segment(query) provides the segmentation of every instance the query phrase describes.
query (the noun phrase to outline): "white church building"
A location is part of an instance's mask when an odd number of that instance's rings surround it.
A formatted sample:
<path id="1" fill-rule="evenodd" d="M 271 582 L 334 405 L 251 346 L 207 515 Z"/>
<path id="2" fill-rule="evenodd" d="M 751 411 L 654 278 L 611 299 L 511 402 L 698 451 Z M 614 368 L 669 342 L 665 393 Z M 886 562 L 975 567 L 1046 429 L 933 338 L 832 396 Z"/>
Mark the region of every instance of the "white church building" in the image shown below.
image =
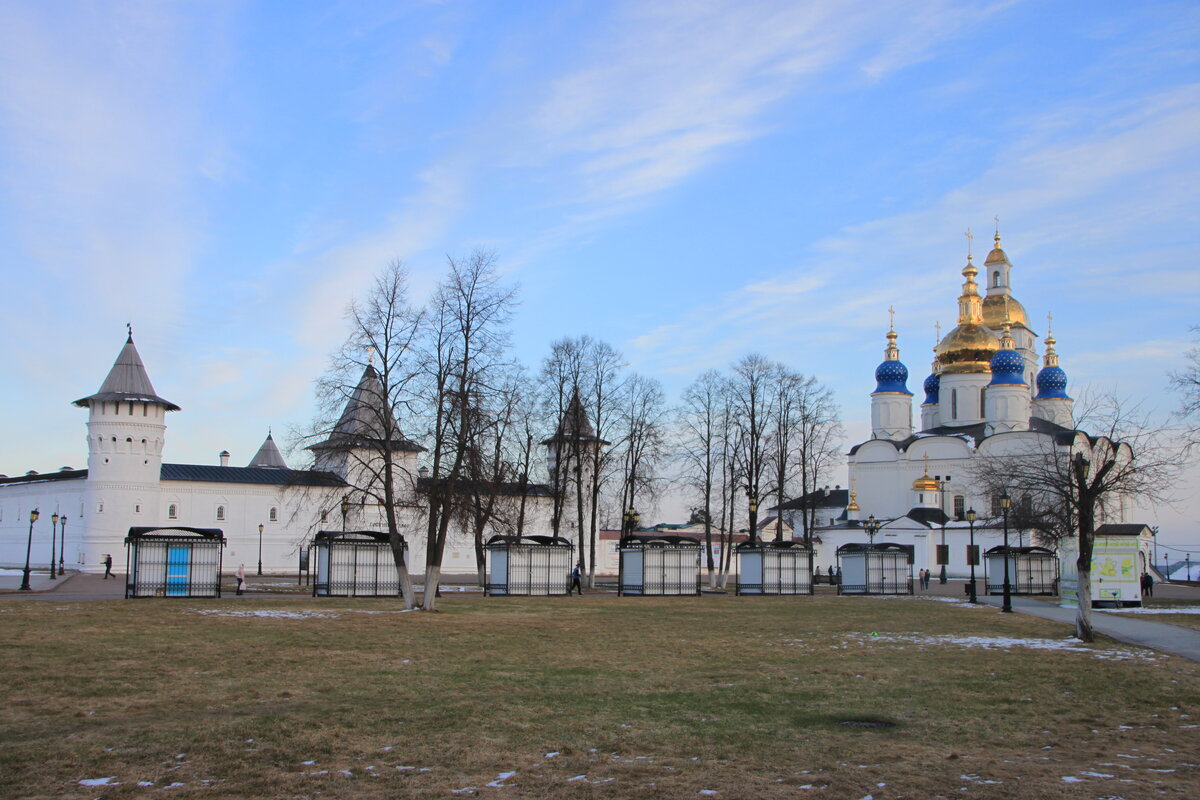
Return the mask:
<path id="1" fill-rule="evenodd" d="M 975 511 L 974 538 L 982 553 L 1002 543 L 1003 519 L 999 495 L 989 494 L 974 478 L 973 464 L 990 457 L 1049 452 L 1054 449 L 1085 451 L 1092 445 L 1087 434 L 1074 428 L 1072 398 L 1066 393 L 1067 375 L 1059 363 L 1053 335 L 1047 330 L 1041 355 L 1025 309 L 1012 293 L 1011 263 L 997 235 L 984 264 L 986 295 L 979 294 L 978 271 L 970 254 L 962 273 L 964 280 L 958 300 L 957 326 L 937 342 L 931 372 L 923 383 L 924 398 L 919 407 L 919 427 L 914 426 L 913 393 L 906 387 L 910 372 L 901 361 L 894 324 L 887 334 L 883 361 L 875 371 L 876 388 L 871 394 L 872 438 L 853 446 L 847 455 L 850 491 L 840 489 L 817 497 L 796 498 L 782 508 L 794 516 L 804 508 L 818 508 L 814 564 L 818 567 L 835 566 L 838 546 L 869 541 L 865 523 L 872 518 L 879 524 L 873 541 L 911 546 L 914 572 L 925 568 L 938 576 L 937 545 L 949 545 L 948 577 L 968 577 L 967 548 L 971 531 L 966 512 Z M 1133 505 L 1126 500 L 1099 523 L 1125 524 Z M 1011 546 L 1035 546 L 1030 534 L 1012 528 L 1008 539 Z M 982 578 L 982 562 L 975 573 Z"/>
<path id="2" fill-rule="evenodd" d="M 319 530 L 365 529 L 386 530 L 381 507 L 353 490 L 354 449 L 372 436 L 361 404 L 384 393 L 370 388 L 380 378 L 369 365 L 329 438 L 313 447 L 315 469 L 290 469 L 270 433 L 248 465 L 231 466 L 229 452 L 221 452 L 218 464 L 183 464 L 164 461 L 169 415 L 181 406 L 157 394 L 130 334 L 98 392 L 73 402 L 87 411 L 88 468 L 0 477 L 0 565 L 24 566 L 31 510 L 41 512 L 33 531 L 32 568 L 47 568 L 54 514 L 66 542 L 58 546 L 64 568 L 93 572 L 103 571 L 103 558 L 111 553 L 117 571 L 125 565 L 125 539 L 131 526 L 221 528 L 227 543 L 223 559 L 227 573 L 243 563 L 252 575 L 261 557 L 264 573 L 297 572 L 301 554 Z M 419 463 L 423 447 L 404 438 L 392 448 L 399 456 L 404 535 L 409 547 L 409 567 L 418 573 L 425 566 L 425 533 L 421 483 L 429 480 Z M 550 491 L 542 484 L 501 488 L 527 495 L 524 534 L 549 534 Z M 443 560 L 442 574 L 475 573 L 476 561 L 472 540 L 463 533 L 451 530 Z M 574 529 L 564 526 L 563 536 L 571 537 Z M 343 520 L 343 497 L 350 500 Z"/>

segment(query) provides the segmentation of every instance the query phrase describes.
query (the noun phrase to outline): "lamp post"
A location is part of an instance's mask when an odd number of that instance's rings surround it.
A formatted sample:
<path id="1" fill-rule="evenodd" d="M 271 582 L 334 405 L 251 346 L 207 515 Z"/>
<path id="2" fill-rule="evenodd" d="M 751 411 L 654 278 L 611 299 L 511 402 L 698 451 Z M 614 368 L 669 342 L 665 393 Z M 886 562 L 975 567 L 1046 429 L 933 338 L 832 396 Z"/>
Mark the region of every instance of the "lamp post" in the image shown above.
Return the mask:
<path id="1" fill-rule="evenodd" d="M 59 575 L 65 575 L 65 531 L 68 517 L 65 515 L 60 516 L 60 523 L 61 527 L 60 534 Z"/>
<path id="2" fill-rule="evenodd" d="M 940 497 L 940 509 L 943 515 L 941 523 L 941 546 L 940 550 L 942 554 L 947 554 L 946 543 L 946 524 L 947 516 L 945 510 L 945 501 L 946 481 L 939 481 Z M 940 566 L 939 577 L 939 584 L 943 585 L 947 583 L 947 566 L 945 562 L 949 558 L 945 556 L 939 560 L 943 562 Z"/>
<path id="3" fill-rule="evenodd" d="M 869 538 L 869 543 L 873 546 L 875 536 L 881 526 L 873 515 L 870 515 L 865 525 Z"/>
<path id="4" fill-rule="evenodd" d="M 970 529 L 970 540 L 968 558 L 970 566 L 969 602 L 973 604 L 977 603 L 977 595 L 975 566 L 978 559 L 974 539 L 974 524 L 977 518 L 976 513 L 972 507 L 966 513 L 966 518 L 969 523 Z"/>
<path id="5" fill-rule="evenodd" d="M 33 526 L 40 515 L 36 508 L 30 512 L 30 517 L 29 532 L 27 542 L 27 551 L 23 575 L 23 581 L 18 590 L 31 590 L 30 581 L 30 567 L 31 547 Z"/>
<path id="6" fill-rule="evenodd" d="M 1004 539 L 1004 565 L 1003 588 L 1003 599 L 1002 612 L 1012 613 L 1011 592 L 1009 573 L 1009 564 L 1010 556 L 1008 534 L 1008 517 L 1011 506 L 1011 498 L 1006 491 L 1001 496 L 1000 501 L 1004 519 L 1003 535 Z"/>
<path id="7" fill-rule="evenodd" d="M 56 575 L 55 556 L 57 548 L 57 527 L 59 516 L 56 511 L 51 516 L 52 522 L 52 537 L 51 556 L 49 564 L 50 568 L 50 579 L 56 579 Z"/>
<path id="8" fill-rule="evenodd" d="M 749 539 L 752 544 L 757 541 L 757 521 L 758 501 L 751 488 L 747 487 L 749 522 L 750 526 L 749 533 Z"/>
<path id="9" fill-rule="evenodd" d="M 259 541 L 258 542 L 258 556 L 257 575 L 262 576 L 262 539 L 264 528 L 264 526 L 261 522 L 258 526 Z"/>
<path id="10" fill-rule="evenodd" d="M 348 495 L 344 495 L 341 500 L 340 509 L 342 520 L 342 532 L 345 533 L 347 528 L 347 522 L 346 524 L 347 517 L 350 507 L 350 500 Z"/>

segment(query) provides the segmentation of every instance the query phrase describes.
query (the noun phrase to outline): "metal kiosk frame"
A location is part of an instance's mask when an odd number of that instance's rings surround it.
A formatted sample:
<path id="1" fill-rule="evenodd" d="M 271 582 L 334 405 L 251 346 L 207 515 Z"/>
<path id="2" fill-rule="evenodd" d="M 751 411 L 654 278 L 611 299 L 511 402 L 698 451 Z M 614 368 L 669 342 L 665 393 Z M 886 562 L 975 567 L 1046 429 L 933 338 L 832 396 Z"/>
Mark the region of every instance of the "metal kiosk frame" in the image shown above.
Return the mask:
<path id="1" fill-rule="evenodd" d="M 838 594 L 883 595 L 913 594 L 912 566 L 914 562 L 914 546 L 885 542 L 881 543 L 848 543 L 838 548 L 837 557 L 841 580 L 838 586 Z"/>
<path id="2" fill-rule="evenodd" d="M 1059 559 L 1054 551 L 1044 547 L 1012 547 L 1008 548 L 1010 594 L 1015 595 L 1057 595 L 1059 578 Z M 985 593 L 991 595 L 1003 594 L 1005 547 L 1001 545 L 988 549 L 984 555 L 985 571 Z"/>
<path id="3" fill-rule="evenodd" d="M 401 595 L 400 583 L 388 533 L 369 530 L 352 531 L 318 531 L 308 549 L 310 553 L 309 562 L 314 568 L 313 596 L 346 597 L 397 597 Z M 403 543 L 406 562 L 408 549 L 407 544 Z"/>
<path id="4" fill-rule="evenodd" d="M 736 554 L 738 559 L 736 595 L 812 595 L 814 591 L 812 568 L 812 549 L 800 541 L 747 541 L 736 546 Z"/>
<path id="5" fill-rule="evenodd" d="M 640 596 L 699 596 L 701 592 L 699 560 L 703 545 L 693 537 L 661 535 L 630 535 L 622 538 L 618 544 L 619 557 L 618 594 Z"/>
<path id="6" fill-rule="evenodd" d="M 488 574 L 484 589 L 489 596 L 567 596 L 571 592 L 574 545 L 563 537 L 536 535 L 526 536 L 506 535 L 494 535 L 483 547 L 488 553 Z"/>
<path id="7" fill-rule="evenodd" d="M 222 529 L 182 527 L 131 527 L 124 542 L 126 546 L 126 577 L 125 598 L 152 597 L 220 597 L 223 548 L 226 542 Z"/>

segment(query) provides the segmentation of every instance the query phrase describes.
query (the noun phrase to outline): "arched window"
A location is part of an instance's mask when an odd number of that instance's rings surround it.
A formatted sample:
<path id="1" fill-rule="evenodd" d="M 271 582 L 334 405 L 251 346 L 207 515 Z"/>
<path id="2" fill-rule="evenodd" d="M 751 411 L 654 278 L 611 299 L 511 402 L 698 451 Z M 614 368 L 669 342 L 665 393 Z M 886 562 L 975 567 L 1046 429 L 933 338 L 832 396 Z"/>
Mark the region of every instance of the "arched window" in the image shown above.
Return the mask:
<path id="1" fill-rule="evenodd" d="M 1000 287 L 1000 273 L 999 269 L 993 273 L 993 287 Z"/>
<path id="2" fill-rule="evenodd" d="M 216 521 L 225 521 L 225 506 L 219 505 L 216 510 Z"/>
<path id="3" fill-rule="evenodd" d="M 278 522 L 278 515 L 276 506 L 269 509 L 269 521 L 274 522 Z"/>
<path id="4" fill-rule="evenodd" d="M 168 519 L 174 520 L 178 518 L 178 509 L 176 504 L 170 504 L 168 507 Z"/>
<path id="5" fill-rule="evenodd" d="M 991 497 L 991 516 L 999 516 L 1002 511 L 1000 496 L 993 494 Z"/>
<path id="6" fill-rule="evenodd" d="M 136 503 L 135 506 L 135 514 L 140 514 L 142 509 L 142 505 L 140 503 Z"/>

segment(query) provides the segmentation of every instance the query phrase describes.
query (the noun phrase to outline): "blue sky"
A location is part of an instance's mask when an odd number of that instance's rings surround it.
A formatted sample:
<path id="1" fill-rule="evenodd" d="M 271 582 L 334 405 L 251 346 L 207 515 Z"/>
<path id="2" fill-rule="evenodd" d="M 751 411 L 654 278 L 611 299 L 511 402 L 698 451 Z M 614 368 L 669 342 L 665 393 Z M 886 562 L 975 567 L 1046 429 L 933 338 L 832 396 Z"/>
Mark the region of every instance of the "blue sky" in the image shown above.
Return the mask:
<path id="1" fill-rule="evenodd" d="M 1016 293 L 1043 336 L 1049 311 L 1072 390 L 1113 389 L 1163 414 L 1176 405 L 1165 384 L 1199 321 L 1197 193 L 1200 182 L 1200 8 L 1193 3 L 1061 2 L 344 2 L 0 2 L 0 265 L 7 290 L 0 412 L 10 421 L 0 448 L 0 472 L 84 463 L 83 415 L 68 402 L 97 389 L 130 322 L 157 389 L 185 409 L 170 419 L 168 459 L 211 463 L 222 448 L 248 460 L 271 425 L 281 431 L 310 417 L 313 381 L 345 333 L 341 309 L 389 259 L 404 259 L 420 297 L 438 280 L 446 254 L 491 247 L 522 294 L 514 338 L 521 358 L 535 365 L 554 338 L 589 333 L 620 347 L 636 370 L 661 378 L 672 395 L 699 373 L 756 350 L 824 380 L 836 390 L 852 440 L 867 436 L 872 372 L 881 357 L 890 304 L 914 390 L 928 370 L 935 320 L 952 327 L 968 226 L 985 254 L 998 214 Z M 1165 531 L 1200 542 L 1195 470 L 1177 508 L 1158 514 Z"/>

